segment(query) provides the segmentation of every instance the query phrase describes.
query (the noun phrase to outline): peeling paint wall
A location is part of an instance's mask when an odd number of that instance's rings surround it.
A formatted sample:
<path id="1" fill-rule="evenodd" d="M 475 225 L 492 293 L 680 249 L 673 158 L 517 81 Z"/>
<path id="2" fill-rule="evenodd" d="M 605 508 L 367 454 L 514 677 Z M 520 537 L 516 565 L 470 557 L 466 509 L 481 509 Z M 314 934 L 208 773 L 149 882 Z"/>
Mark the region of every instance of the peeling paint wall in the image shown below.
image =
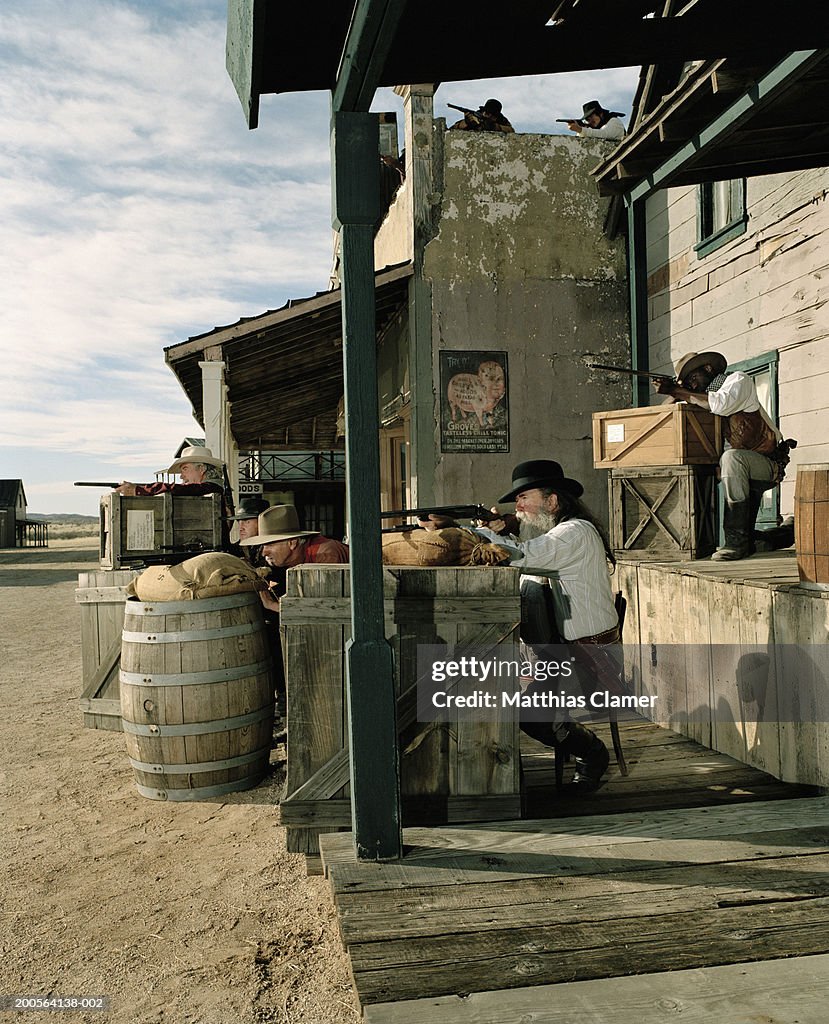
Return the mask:
<path id="1" fill-rule="evenodd" d="M 606 152 L 607 143 L 560 136 L 518 134 L 506 136 L 451 131 L 445 135 L 444 184 L 435 235 L 425 248 L 423 275 L 432 288 L 432 342 L 436 451 L 435 501 L 477 500 L 489 504 L 508 488 L 513 464 L 532 458 L 554 458 L 585 484 L 587 501 L 600 518 L 607 519 L 607 475 L 592 468 L 591 412 L 630 406 L 630 387 L 623 381 L 608 385 L 606 375 L 587 370 L 587 361 L 627 364 L 629 349 L 628 294 L 626 260 L 622 240 L 609 241 L 601 230 L 608 201 L 600 199 L 590 172 Z M 510 453 L 441 454 L 438 427 L 439 351 L 444 350 L 506 350 L 509 369 Z"/>

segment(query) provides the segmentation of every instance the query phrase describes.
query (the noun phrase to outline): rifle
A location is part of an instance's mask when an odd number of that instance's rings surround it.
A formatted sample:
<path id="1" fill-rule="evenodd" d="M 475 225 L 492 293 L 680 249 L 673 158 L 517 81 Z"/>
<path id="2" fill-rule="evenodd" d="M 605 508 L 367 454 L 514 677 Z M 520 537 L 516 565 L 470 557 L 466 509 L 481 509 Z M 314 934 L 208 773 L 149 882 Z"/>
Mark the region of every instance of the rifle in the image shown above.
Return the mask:
<path id="1" fill-rule="evenodd" d="M 581 117 L 574 117 L 572 118 L 563 118 L 555 119 L 555 123 L 577 123 L 583 127 L 587 127 L 587 122 Z"/>
<path id="2" fill-rule="evenodd" d="M 657 374 L 646 371 L 624 367 L 602 364 L 594 364 L 587 364 L 588 368 L 623 373 L 639 377 L 648 378 L 660 381 L 667 381 L 676 384 L 678 379 L 665 374 Z"/>
<path id="3" fill-rule="evenodd" d="M 458 504 L 445 506 L 426 507 L 380 512 L 381 518 L 413 516 L 426 519 L 431 514 L 452 517 L 478 519 L 488 521 L 496 518 L 500 518 L 500 514 L 492 512 L 481 504 Z M 400 532 L 417 528 L 414 524 L 406 524 L 396 527 L 387 528 L 382 532 Z"/>
<path id="4" fill-rule="evenodd" d="M 481 124 L 483 120 L 483 109 L 479 108 L 477 111 L 467 108 L 449 103 L 446 103 L 448 107 L 461 112 L 466 116 L 470 117 L 473 122 L 476 123 Z"/>
<path id="5" fill-rule="evenodd" d="M 118 487 L 120 483 L 114 482 L 95 482 L 83 481 L 81 482 L 75 482 L 73 486 L 105 488 L 114 489 Z"/>

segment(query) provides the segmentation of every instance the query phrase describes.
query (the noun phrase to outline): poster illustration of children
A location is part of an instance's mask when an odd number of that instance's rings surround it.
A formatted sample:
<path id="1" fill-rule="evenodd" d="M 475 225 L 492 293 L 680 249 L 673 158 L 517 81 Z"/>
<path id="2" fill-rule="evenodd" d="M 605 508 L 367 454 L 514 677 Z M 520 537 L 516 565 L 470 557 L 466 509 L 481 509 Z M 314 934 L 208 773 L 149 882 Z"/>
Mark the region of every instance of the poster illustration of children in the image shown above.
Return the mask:
<path id="1" fill-rule="evenodd" d="M 440 416 L 441 452 L 509 452 L 508 378 L 507 353 L 502 351 L 440 351 Z"/>

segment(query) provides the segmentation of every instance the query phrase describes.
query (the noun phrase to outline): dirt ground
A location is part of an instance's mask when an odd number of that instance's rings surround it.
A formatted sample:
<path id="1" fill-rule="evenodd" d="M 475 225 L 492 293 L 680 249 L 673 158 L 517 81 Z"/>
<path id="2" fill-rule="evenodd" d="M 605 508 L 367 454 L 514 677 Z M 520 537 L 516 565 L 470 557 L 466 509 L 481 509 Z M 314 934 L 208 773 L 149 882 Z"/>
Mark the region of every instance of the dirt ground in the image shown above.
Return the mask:
<path id="1" fill-rule="evenodd" d="M 3 707 L 0 747 L 0 850 L 4 875 L 0 905 L 0 995 L 111 997 L 109 1013 L 63 1012 L 59 1020 L 143 1024 L 355 1024 L 360 1018 L 354 1007 L 346 956 L 339 943 L 326 880 L 305 875 L 304 857 L 286 853 L 284 830 L 277 824 L 276 803 L 282 780 L 284 747 L 272 751 L 271 775 L 256 789 L 203 802 L 168 804 L 142 798 L 135 788 L 120 733 L 84 729 L 77 699 L 82 689 L 79 610 L 74 600 L 78 571 L 98 566 L 94 539 L 51 540 L 49 550 L 0 550 L 0 691 Z M 40 1012 L 0 1012 L 0 1020 L 44 1019 Z"/>

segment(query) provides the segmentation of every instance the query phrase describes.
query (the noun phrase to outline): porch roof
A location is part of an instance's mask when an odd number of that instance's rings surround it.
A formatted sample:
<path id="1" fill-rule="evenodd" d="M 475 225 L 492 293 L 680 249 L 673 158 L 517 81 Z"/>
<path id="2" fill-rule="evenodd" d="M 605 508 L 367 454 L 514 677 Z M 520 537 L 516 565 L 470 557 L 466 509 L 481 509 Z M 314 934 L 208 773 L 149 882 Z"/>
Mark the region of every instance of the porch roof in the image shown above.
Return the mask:
<path id="1" fill-rule="evenodd" d="M 337 289 L 304 299 L 290 300 L 285 306 L 194 337 L 165 349 L 165 360 L 179 380 L 199 421 L 203 424 L 202 378 L 199 363 L 208 360 L 224 360 L 230 407 L 230 428 L 239 448 L 331 447 L 335 445 L 337 408 L 344 391 L 342 350 L 341 291 Z M 375 274 L 376 325 L 378 337 L 388 328 L 406 300 L 408 280 L 413 270 L 408 262 Z"/>

